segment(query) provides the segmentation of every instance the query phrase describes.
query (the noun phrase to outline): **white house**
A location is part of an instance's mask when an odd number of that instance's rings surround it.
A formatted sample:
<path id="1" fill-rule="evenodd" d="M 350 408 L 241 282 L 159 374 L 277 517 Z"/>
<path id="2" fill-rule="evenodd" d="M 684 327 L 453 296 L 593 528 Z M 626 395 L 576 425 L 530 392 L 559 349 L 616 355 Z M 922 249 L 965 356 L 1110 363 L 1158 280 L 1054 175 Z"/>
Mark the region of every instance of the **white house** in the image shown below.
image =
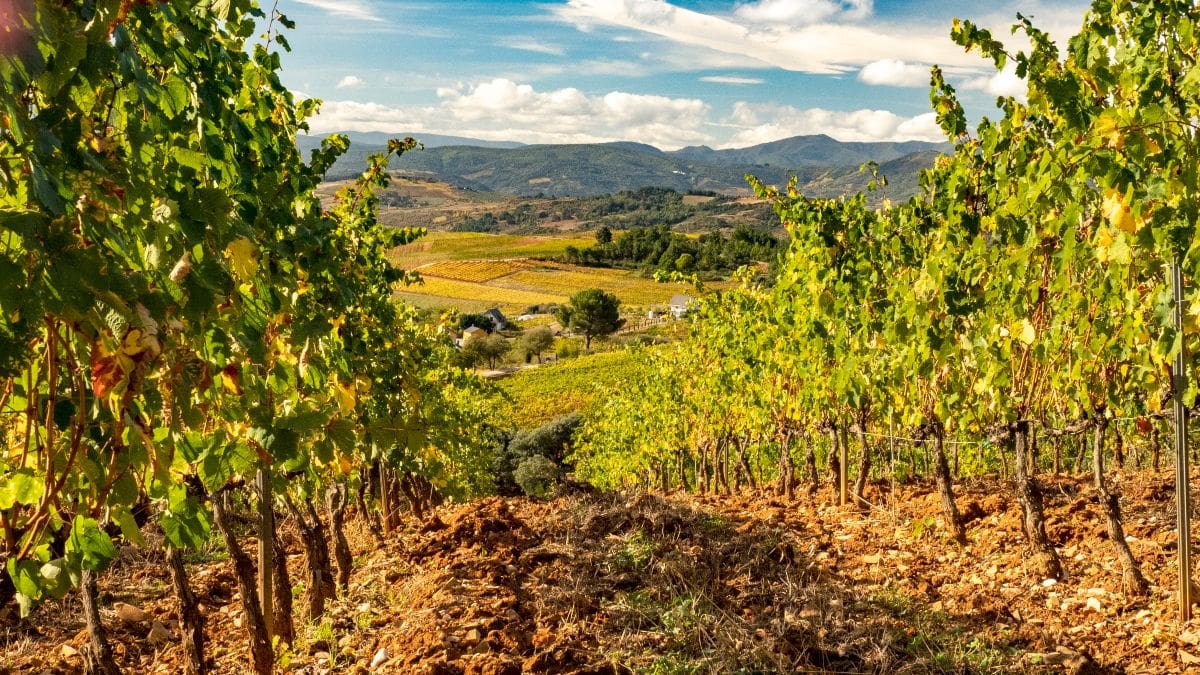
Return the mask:
<path id="1" fill-rule="evenodd" d="M 494 326 L 494 330 L 504 330 L 507 326 L 507 320 L 499 310 L 498 308 L 493 308 L 481 313 L 485 316 L 488 316 L 492 321 Z"/>
<path id="2" fill-rule="evenodd" d="M 681 319 L 692 306 L 696 300 L 690 296 L 683 294 L 676 294 L 671 297 L 669 304 L 669 309 L 672 315 L 676 319 Z"/>

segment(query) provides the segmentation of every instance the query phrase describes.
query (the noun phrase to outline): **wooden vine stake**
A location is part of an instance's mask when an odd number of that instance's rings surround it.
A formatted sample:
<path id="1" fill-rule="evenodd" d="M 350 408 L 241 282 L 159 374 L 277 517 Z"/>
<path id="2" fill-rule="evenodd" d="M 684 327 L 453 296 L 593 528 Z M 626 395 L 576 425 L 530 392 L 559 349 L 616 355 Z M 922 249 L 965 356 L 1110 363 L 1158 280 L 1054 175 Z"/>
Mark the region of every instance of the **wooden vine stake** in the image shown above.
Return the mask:
<path id="1" fill-rule="evenodd" d="M 274 523 L 273 500 L 269 472 L 264 466 L 260 466 L 256 477 L 259 494 L 258 543 L 259 570 L 258 579 L 258 593 L 267 635 L 274 635 L 273 597 L 272 577 L 273 557 L 277 553 L 273 550 L 274 538 Z"/>
<path id="2" fill-rule="evenodd" d="M 1189 464 L 1187 444 L 1187 417 L 1183 399 L 1186 366 L 1182 335 L 1183 297 L 1183 281 L 1181 267 L 1175 258 L 1170 267 L 1174 297 L 1174 326 L 1180 341 L 1180 348 L 1175 357 L 1173 368 L 1173 400 L 1175 428 L 1176 478 L 1179 590 L 1179 619 L 1181 623 L 1189 621 L 1191 617 L 1192 594 L 1191 589 Z"/>

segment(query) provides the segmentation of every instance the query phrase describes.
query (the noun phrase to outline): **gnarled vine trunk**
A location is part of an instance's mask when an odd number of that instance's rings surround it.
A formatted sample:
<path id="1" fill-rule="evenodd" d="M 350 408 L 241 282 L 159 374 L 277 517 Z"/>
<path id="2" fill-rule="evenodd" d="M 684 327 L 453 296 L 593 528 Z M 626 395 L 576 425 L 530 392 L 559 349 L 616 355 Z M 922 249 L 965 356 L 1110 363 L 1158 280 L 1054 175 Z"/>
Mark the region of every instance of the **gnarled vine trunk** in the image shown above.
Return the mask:
<path id="1" fill-rule="evenodd" d="M 1094 483 L 1098 493 L 1100 502 L 1105 512 L 1109 538 L 1112 543 L 1123 570 L 1123 585 L 1126 591 L 1138 597 L 1143 597 L 1149 594 L 1149 584 L 1132 553 L 1125 538 L 1118 494 L 1110 490 L 1105 479 L 1104 458 L 1103 449 L 1106 429 L 1109 422 L 1101 410 L 1095 417 L 1093 435 L 1093 467 Z"/>
<path id="2" fill-rule="evenodd" d="M 330 561 L 328 544 L 324 526 L 310 496 L 306 497 L 303 503 L 306 512 L 301 511 L 290 497 L 285 494 L 285 502 L 301 533 L 301 542 L 305 552 L 306 571 L 307 575 L 305 589 L 306 619 L 314 622 L 323 615 L 326 600 L 336 598 L 336 587 Z"/>
<path id="3" fill-rule="evenodd" d="M 1040 560 L 1043 577 L 1058 579 L 1063 579 L 1063 566 L 1055 548 L 1050 541 L 1046 532 L 1043 500 L 1040 486 L 1036 478 L 1030 475 L 1028 464 L 1028 440 L 1029 426 L 1027 421 L 1019 421 L 1010 426 L 1010 441 L 1014 454 L 1014 480 L 1017 496 L 1024 512 L 1023 527 L 1025 535 Z"/>
<path id="4" fill-rule="evenodd" d="M 870 473 L 872 464 L 871 448 L 866 435 L 866 416 L 865 413 L 859 415 L 859 420 L 853 426 L 860 447 L 859 470 L 854 483 L 853 494 L 854 501 L 860 508 L 869 509 L 871 505 L 865 498 L 865 490 Z"/>
<path id="5" fill-rule="evenodd" d="M 85 672 L 97 675 L 120 675 L 121 670 L 117 664 L 100 616 L 98 604 L 97 573 L 90 570 L 84 570 L 82 574 L 81 587 L 81 596 L 89 640 L 87 647 L 84 651 Z"/>
<path id="6" fill-rule="evenodd" d="M 166 560 L 173 587 L 185 655 L 184 668 L 189 675 L 204 675 L 209 671 L 205 660 L 204 619 L 188 579 L 182 553 L 178 548 L 168 545 L 166 551 Z"/>
<path id="7" fill-rule="evenodd" d="M 326 497 L 332 535 L 334 543 L 334 556 L 337 566 L 337 586 L 344 591 L 348 589 L 351 574 L 353 559 L 350 547 L 344 531 L 345 520 L 344 515 L 348 499 L 345 485 L 338 484 L 328 491 Z"/>
<path id="8" fill-rule="evenodd" d="M 259 675 L 269 675 L 273 672 L 274 658 L 273 649 L 264 618 L 258 596 L 254 564 L 238 543 L 230 522 L 225 501 L 226 495 L 222 494 L 214 497 L 212 501 L 215 522 L 225 544 L 233 564 L 246 622 L 246 627 L 249 634 L 252 663 L 255 672 Z"/>
<path id="9" fill-rule="evenodd" d="M 966 529 L 956 504 L 953 489 L 953 481 L 948 460 L 944 447 L 944 431 L 939 424 L 932 434 L 932 438 L 935 450 L 934 455 L 934 468 L 935 480 L 940 499 L 944 517 L 954 539 L 958 544 L 963 545 L 967 544 Z"/>
<path id="10" fill-rule="evenodd" d="M 273 615 L 272 630 L 275 636 L 284 644 L 291 646 L 295 641 L 295 630 L 293 618 L 293 603 L 291 578 L 287 568 L 287 552 L 278 533 L 278 520 L 275 519 L 276 528 L 274 534 L 274 555 L 272 559 L 272 580 L 275 591 L 272 595 L 273 605 Z"/>

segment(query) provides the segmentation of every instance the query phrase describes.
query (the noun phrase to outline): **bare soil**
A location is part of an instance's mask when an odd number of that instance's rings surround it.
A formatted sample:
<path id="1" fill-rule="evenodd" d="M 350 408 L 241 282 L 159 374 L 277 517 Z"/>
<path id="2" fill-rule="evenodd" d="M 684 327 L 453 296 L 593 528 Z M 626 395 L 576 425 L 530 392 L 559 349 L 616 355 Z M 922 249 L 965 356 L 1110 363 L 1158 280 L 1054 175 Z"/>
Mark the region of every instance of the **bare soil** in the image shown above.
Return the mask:
<path id="1" fill-rule="evenodd" d="M 969 545 L 960 549 L 945 536 L 932 486 L 902 486 L 872 485 L 870 511 L 829 506 L 829 489 L 789 504 L 770 496 L 566 495 L 550 501 L 490 498 L 441 508 L 426 522 L 409 521 L 403 531 L 380 545 L 355 521 L 350 526 L 357 564 L 349 592 L 315 625 L 298 621 L 298 642 L 280 653 L 281 673 L 720 673 L 833 672 L 873 673 L 1200 673 L 1200 620 L 1181 627 L 1175 622 L 1173 474 L 1113 474 L 1113 484 L 1122 490 L 1130 544 L 1152 583 L 1151 598 L 1127 597 L 1094 494 L 1085 478 L 1045 476 L 1049 533 L 1068 567 L 1069 579 L 1052 583 L 1036 577 L 1020 532 L 1019 507 L 1009 491 L 994 479 L 959 485 L 959 506 L 969 518 Z M 182 654 L 165 567 L 151 553 L 129 549 L 101 579 L 104 616 L 119 660 L 127 673 L 180 673 Z M 78 599 L 44 603 L 28 619 L 0 618 L 0 673 L 79 673 L 85 636 Z M 209 652 L 216 673 L 248 673 L 248 647 L 230 565 L 214 550 L 198 557 L 188 566 L 208 623 Z M 115 602 L 132 604 L 149 614 L 143 622 L 118 619 Z M 298 540 L 287 542 L 295 582 L 304 560 Z M 148 638 L 155 621 L 170 634 L 165 640 Z"/>

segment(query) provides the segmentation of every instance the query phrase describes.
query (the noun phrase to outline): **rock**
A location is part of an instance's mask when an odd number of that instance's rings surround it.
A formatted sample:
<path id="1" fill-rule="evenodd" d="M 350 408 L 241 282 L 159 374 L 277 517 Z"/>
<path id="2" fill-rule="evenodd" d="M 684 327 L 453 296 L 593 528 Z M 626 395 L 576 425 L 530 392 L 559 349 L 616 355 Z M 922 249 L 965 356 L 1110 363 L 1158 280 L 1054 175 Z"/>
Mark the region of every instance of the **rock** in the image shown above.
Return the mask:
<path id="1" fill-rule="evenodd" d="M 313 654 L 314 662 L 318 664 L 327 663 L 330 661 L 331 657 L 330 653 L 326 651 L 319 651 Z"/>
<path id="2" fill-rule="evenodd" d="M 165 625 L 158 621 L 154 621 L 150 631 L 145 640 L 152 645 L 156 645 L 172 641 L 173 637 Z"/>
<path id="3" fill-rule="evenodd" d="M 466 635 L 465 641 L 471 644 L 475 644 L 481 641 L 483 636 L 481 631 L 477 628 L 471 628 Z"/>
<path id="4" fill-rule="evenodd" d="M 1086 606 L 1090 609 L 1096 612 L 1101 612 L 1101 604 L 1098 598 L 1094 597 L 1089 597 L 1086 601 Z"/>
<path id="5" fill-rule="evenodd" d="M 113 605 L 119 620 L 129 623 L 136 623 L 143 622 L 149 619 L 149 616 L 143 609 L 127 603 L 119 602 Z"/>
<path id="6" fill-rule="evenodd" d="M 878 554 L 874 554 L 870 555 L 864 555 L 862 558 L 863 562 L 870 565 L 876 565 L 880 563 L 882 559 L 882 556 Z"/>
<path id="7" fill-rule="evenodd" d="M 375 669 L 387 661 L 390 657 L 390 655 L 386 648 L 380 648 L 375 654 L 370 663 L 370 668 Z"/>
<path id="8" fill-rule="evenodd" d="M 68 659 L 79 655 L 79 651 L 72 646 L 68 644 L 63 644 L 60 650 L 60 656 L 64 659 Z"/>

